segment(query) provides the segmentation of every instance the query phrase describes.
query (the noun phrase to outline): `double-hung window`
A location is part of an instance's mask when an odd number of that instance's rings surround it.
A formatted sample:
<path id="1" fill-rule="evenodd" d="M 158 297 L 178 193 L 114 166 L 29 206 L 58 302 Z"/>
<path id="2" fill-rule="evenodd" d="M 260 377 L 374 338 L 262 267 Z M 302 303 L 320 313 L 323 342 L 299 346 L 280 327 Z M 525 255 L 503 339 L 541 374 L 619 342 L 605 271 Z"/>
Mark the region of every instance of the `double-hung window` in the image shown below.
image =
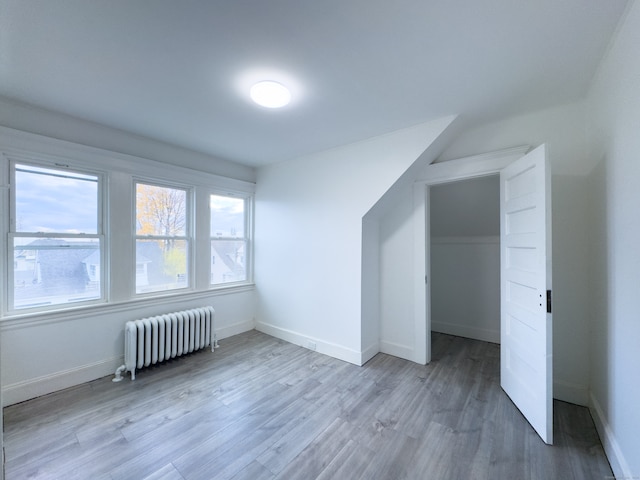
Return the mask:
<path id="1" fill-rule="evenodd" d="M 237 282 L 248 282 L 248 265 L 249 247 L 248 234 L 249 228 L 248 199 L 214 194 L 210 196 L 211 260 L 211 273 L 210 282 L 212 286 Z"/>
<path id="2" fill-rule="evenodd" d="M 102 229 L 101 176 L 85 172 L 74 171 L 65 167 L 52 168 L 21 163 L 12 163 L 11 216 L 9 239 L 9 250 L 14 255 L 9 270 L 9 310 L 44 309 L 73 304 L 101 301 L 104 297 L 103 292 L 104 238 Z"/>
<path id="3" fill-rule="evenodd" d="M 137 294 L 168 291 L 188 288 L 190 284 L 189 257 L 191 238 L 191 228 L 189 222 L 189 190 L 182 188 L 136 182 L 135 227 L 135 282 Z"/>

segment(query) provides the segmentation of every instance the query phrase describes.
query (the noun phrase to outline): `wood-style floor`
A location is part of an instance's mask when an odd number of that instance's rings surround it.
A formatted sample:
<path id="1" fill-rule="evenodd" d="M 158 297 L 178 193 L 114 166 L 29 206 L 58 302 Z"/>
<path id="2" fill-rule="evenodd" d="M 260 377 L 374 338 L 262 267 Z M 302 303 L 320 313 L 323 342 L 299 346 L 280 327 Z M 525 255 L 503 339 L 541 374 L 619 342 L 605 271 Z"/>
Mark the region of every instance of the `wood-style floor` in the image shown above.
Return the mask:
<path id="1" fill-rule="evenodd" d="M 432 364 L 422 366 L 381 353 L 361 368 L 252 331 L 222 341 L 215 353 L 204 351 L 137 373 L 136 380 L 113 383 L 108 377 L 4 409 L 7 480 L 34 478 L 98 480 L 103 479 L 164 480 L 233 478 L 254 480 L 269 479 L 466 479 L 602 479 L 613 476 L 587 408 L 555 401 L 555 446 L 545 446 L 499 387 L 499 345 L 434 333 Z"/>

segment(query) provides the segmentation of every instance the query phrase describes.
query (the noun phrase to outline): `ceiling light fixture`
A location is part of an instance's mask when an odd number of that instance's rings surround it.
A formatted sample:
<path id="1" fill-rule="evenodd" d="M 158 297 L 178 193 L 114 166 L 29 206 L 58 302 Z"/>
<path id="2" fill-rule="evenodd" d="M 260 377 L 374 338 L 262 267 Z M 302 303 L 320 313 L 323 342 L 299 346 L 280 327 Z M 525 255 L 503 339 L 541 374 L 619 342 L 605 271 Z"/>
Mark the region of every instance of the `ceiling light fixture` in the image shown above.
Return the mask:
<path id="1" fill-rule="evenodd" d="M 291 101 L 291 92 L 283 85 L 274 81 L 261 81 L 251 86 L 250 95 L 253 101 L 262 106 L 269 108 L 280 108 L 285 106 Z"/>

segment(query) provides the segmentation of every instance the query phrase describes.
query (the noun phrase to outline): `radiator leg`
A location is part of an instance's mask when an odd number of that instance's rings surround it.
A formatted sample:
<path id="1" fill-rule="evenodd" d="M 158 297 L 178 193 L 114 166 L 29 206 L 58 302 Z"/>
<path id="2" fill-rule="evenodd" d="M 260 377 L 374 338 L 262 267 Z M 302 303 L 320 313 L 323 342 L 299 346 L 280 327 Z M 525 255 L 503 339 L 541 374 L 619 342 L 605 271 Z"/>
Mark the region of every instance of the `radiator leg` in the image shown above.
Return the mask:
<path id="1" fill-rule="evenodd" d="M 114 382 L 119 382 L 123 379 L 122 374 L 126 369 L 126 366 L 124 365 L 120 365 L 115 372 L 115 377 L 111 380 Z"/>

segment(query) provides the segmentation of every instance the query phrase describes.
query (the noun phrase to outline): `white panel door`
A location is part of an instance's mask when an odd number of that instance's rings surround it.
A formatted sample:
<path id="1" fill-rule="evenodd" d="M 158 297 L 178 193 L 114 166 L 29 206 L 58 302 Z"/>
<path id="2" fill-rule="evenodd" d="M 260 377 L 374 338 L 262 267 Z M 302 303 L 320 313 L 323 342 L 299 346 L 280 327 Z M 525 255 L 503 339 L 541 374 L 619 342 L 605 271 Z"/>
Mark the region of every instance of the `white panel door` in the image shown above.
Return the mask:
<path id="1" fill-rule="evenodd" d="M 500 175 L 501 219 L 501 386 L 546 444 L 553 444 L 552 357 L 552 322 L 550 292 L 548 306 L 547 291 L 551 292 L 551 227 L 550 170 L 547 165 L 546 146 L 542 145 L 502 170 Z"/>

